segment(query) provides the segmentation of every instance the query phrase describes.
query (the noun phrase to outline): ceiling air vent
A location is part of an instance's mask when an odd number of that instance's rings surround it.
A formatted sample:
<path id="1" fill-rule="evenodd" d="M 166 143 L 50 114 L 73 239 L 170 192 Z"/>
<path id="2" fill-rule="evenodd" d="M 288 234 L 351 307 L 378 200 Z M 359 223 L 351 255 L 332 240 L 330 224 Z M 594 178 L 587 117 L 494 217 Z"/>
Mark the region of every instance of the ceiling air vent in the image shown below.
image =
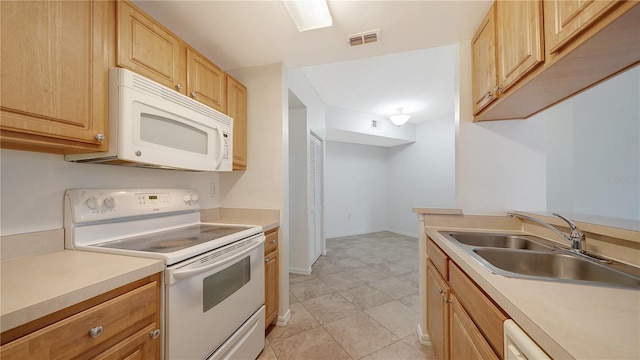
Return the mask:
<path id="1" fill-rule="evenodd" d="M 380 35 L 380 30 L 379 29 L 356 34 L 350 35 L 348 37 L 349 44 L 353 47 L 354 46 L 373 43 L 377 42 Z"/>

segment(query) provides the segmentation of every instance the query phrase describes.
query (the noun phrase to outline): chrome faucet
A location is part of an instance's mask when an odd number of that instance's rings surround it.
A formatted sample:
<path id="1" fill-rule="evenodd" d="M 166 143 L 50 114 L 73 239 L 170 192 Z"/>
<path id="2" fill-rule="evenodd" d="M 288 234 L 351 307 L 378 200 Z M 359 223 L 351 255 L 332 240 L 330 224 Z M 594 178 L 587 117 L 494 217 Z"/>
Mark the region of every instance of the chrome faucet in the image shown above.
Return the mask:
<path id="1" fill-rule="evenodd" d="M 564 234 L 556 228 L 549 224 L 536 218 L 525 215 L 513 213 L 507 213 L 508 216 L 532 221 L 541 225 L 553 231 L 571 244 L 572 251 L 583 254 L 585 250 L 585 236 L 572 221 L 554 212 L 553 215 L 558 217 L 563 220 L 568 224 L 571 231 L 570 235 L 568 236 Z"/>

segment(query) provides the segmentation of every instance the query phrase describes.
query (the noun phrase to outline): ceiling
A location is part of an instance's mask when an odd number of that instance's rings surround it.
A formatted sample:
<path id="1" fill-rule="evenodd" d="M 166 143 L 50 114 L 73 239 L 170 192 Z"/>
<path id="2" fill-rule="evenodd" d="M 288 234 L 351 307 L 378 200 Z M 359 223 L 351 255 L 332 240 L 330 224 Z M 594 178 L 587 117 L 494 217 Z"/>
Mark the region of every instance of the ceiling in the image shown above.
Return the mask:
<path id="1" fill-rule="evenodd" d="M 452 113 L 453 109 L 455 47 L 450 45 L 471 38 L 493 1 L 402 1 L 394 0 L 328 1 L 333 20 L 333 27 L 302 32 L 298 32 L 283 3 L 278 0 L 244 1 L 159 1 L 133 0 L 135 4 L 226 71 L 281 62 L 289 69 L 301 68 L 326 105 L 385 117 L 394 113 L 399 106 L 412 115 L 410 122 L 417 123 Z M 349 35 L 380 29 L 379 42 L 350 48 L 347 40 Z"/>

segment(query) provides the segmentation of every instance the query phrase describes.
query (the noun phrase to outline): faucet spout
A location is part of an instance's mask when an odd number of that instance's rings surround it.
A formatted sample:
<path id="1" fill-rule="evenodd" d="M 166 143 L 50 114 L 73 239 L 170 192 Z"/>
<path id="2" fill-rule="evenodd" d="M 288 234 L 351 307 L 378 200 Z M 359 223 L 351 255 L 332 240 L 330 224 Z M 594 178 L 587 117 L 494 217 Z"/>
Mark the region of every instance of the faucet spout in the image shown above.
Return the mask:
<path id="1" fill-rule="evenodd" d="M 585 236 L 572 221 L 556 213 L 552 214 L 563 220 L 568 224 L 571 231 L 570 235 L 568 236 L 563 233 L 553 226 L 543 221 L 536 218 L 521 214 L 513 213 L 507 213 L 508 216 L 527 220 L 532 221 L 543 226 L 557 234 L 571 244 L 572 251 L 580 253 L 583 253 L 585 249 Z"/>

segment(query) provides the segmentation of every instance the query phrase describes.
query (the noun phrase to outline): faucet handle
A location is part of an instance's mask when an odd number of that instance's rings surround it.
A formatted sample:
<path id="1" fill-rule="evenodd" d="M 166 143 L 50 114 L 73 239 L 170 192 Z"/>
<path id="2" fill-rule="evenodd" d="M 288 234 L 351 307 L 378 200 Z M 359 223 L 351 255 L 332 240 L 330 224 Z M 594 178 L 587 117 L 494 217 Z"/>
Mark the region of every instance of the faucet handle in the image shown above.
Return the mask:
<path id="1" fill-rule="evenodd" d="M 557 213 L 551 213 L 555 216 L 558 217 L 566 222 L 569 226 L 571 231 L 570 236 L 570 240 L 572 243 L 572 249 L 580 251 L 584 251 L 585 246 L 584 245 L 585 240 L 585 236 L 582 232 L 577 226 L 577 225 L 567 218 Z"/>

